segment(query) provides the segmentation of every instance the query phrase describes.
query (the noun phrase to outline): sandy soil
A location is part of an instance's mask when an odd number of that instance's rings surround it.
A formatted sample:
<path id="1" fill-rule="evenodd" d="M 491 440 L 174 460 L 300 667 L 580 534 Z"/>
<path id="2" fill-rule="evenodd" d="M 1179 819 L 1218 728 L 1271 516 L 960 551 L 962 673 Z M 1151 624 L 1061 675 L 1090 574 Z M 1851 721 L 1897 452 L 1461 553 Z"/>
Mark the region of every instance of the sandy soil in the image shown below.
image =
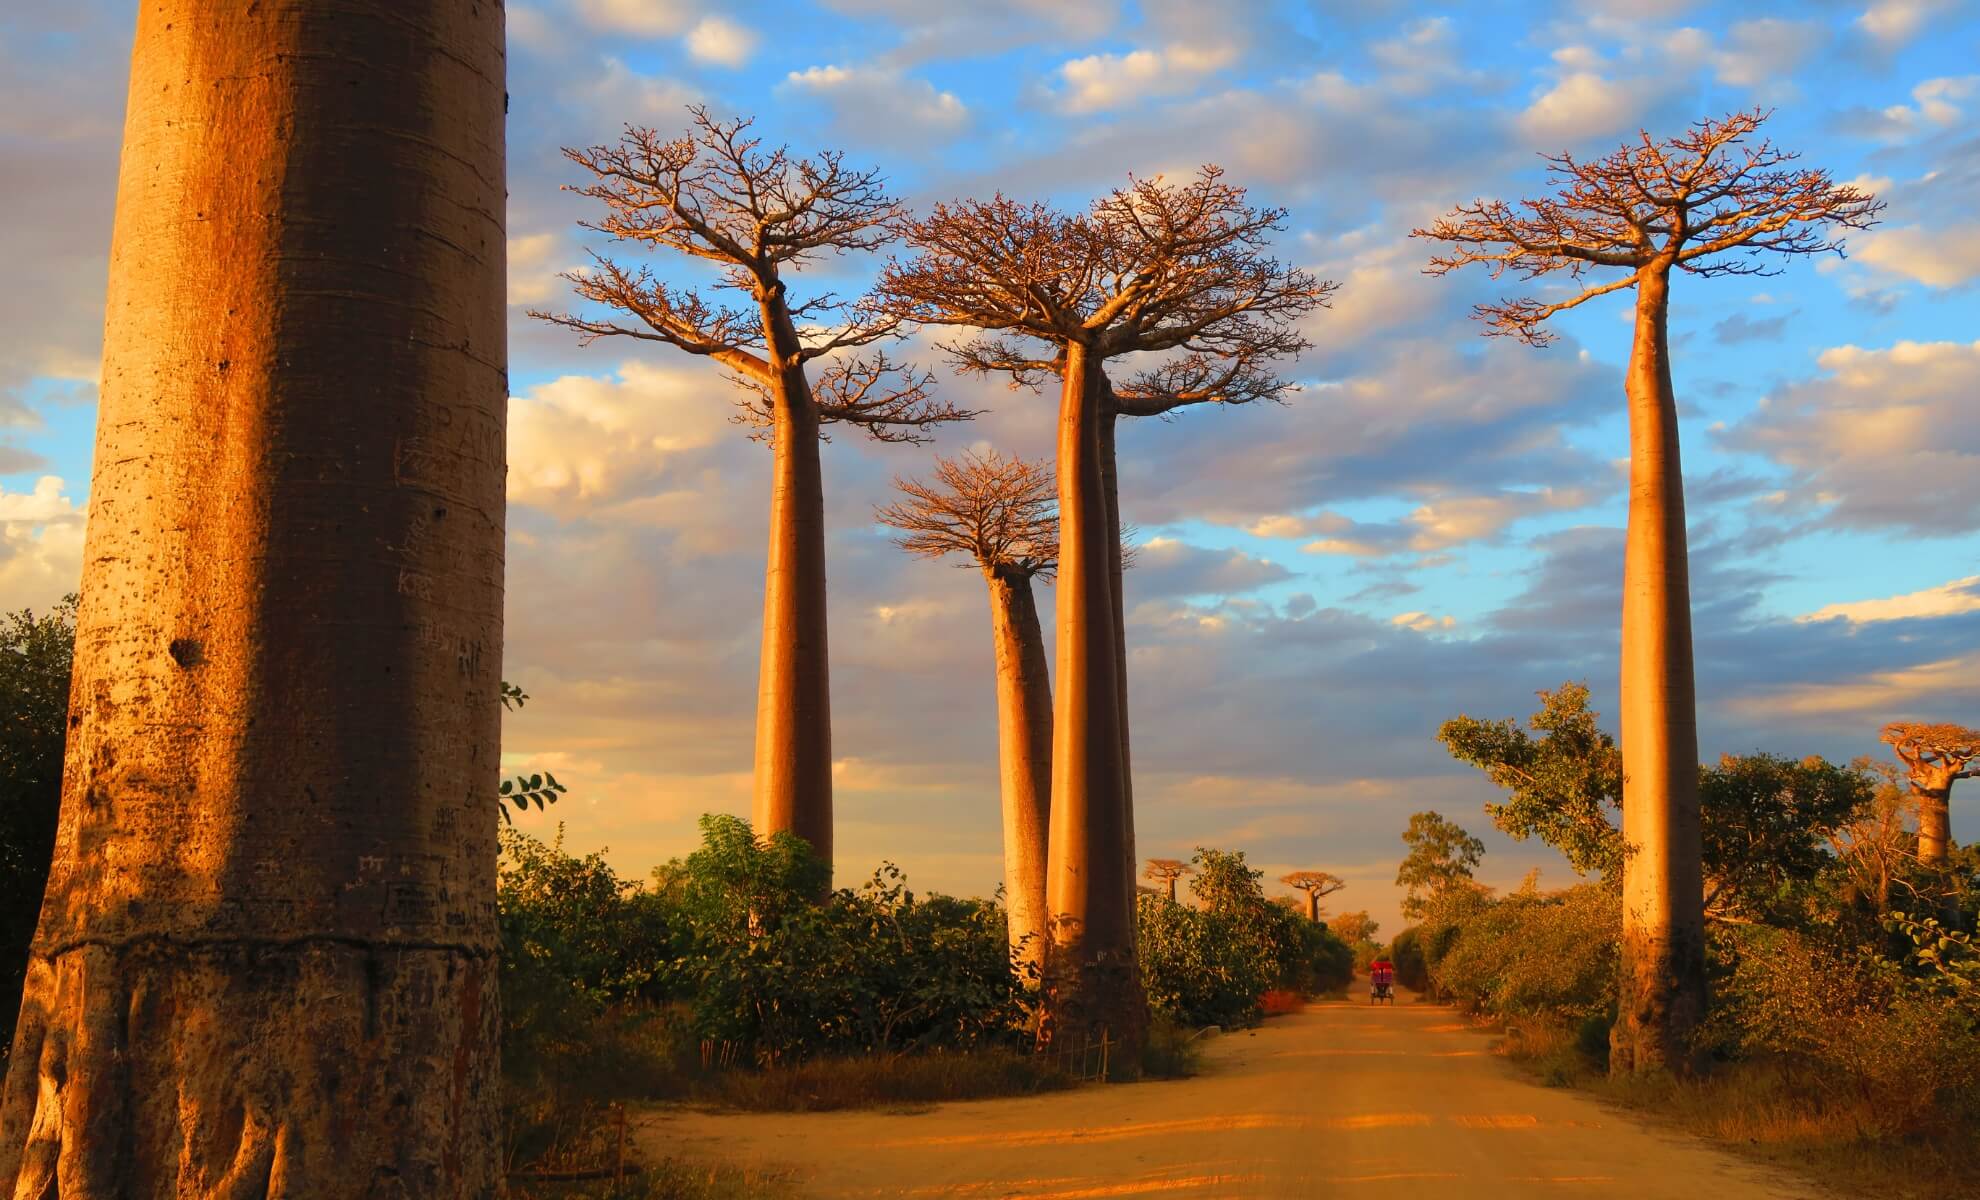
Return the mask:
<path id="1" fill-rule="evenodd" d="M 1089 1088 L 1038 1097 L 951 1104 L 920 1110 L 787 1115 L 708 1113 L 669 1108 L 644 1114 L 637 1136 L 648 1154 L 793 1168 L 806 1197 L 1029 1197 L 1045 1200 L 1108 1197 L 1380 1197 L 1385 1200 L 1615 1196 L 1632 1200 L 1813 1200 L 1823 1194 L 1676 1133 L 1647 1127 L 1580 1094 L 1536 1086 L 1489 1052 L 1489 1040 L 1444 1009 L 1410 1002 L 1373 1008 L 1362 1002 L 1331 1002 L 1210 1042 L 1201 1075 L 1187 1080 Z"/>

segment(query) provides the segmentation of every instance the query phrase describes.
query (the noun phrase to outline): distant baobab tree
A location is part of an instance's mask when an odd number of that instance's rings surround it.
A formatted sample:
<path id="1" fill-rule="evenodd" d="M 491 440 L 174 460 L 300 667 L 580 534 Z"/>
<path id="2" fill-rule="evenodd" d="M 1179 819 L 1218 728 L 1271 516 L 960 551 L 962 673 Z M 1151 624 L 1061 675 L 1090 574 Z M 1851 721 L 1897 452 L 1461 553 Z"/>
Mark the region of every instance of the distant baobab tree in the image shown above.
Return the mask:
<path id="1" fill-rule="evenodd" d="M 1647 135 L 1592 163 L 1564 154 L 1546 156 L 1553 195 L 1512 204 L 1497 200 L 1469 202 L 1415 235 L 1450 245 L 1430 260 L 1431 275 L 1483 263 L 1495 279 L 1510 271 L 1526 278 L 1562 273 L 1580 289 L 1558 300 L 1510 299 L 1477 307 L 1490 332 L 1540 346 L 1551 339 L 1547 319 L 1604 294 L 1634 288 L 1635 328 L 1625 382 L 1631 433 L 1630 497 L 1622 615 L 1621 738 L 1625 773 L 1624 830 L 1632 848 L 1624 867 L 1623 991 L 1610 1062 L 1617 1073 L 1667 1066 L 1684 1071 L 1695 1064 L 1690 1035 L 1705 1015 L 1705 981 L 1696 714 L 1682 475 L 1667 323 L 1672 277 L 1777 274 L 1767 257 L 1841 252 L 1830 230 L 1867 228 L 1883 206 L 1873 198 L 1763 141 L 1749 141 L 1768 115 L 1755 110 L 1697 123 L 1686 133 L 1660 143 Z M 1583 282 L 1596 269 L 1620 273 L 1604 282 Z"/>
<path id="2" fill-rule="evenodd" d="M 1937 869 L 1945 867 L 1952 844 L 1950 828 L 1950 792 L 1955 781 L 1980 775 L 1980 730 L 1951 723 L 1896 722 L 1884 726 L 1881 736 L 1905 766 L 1909 789 L 1919 808 L 1918 859 L 1921 865 Z"/>
<path id="3" fill-rule="evenodd" d="M 1164 888 L 1167 899 L 1172 902 L 1177 901 L 1177 882 L 1183 875 L 1191 872 L 1192 868 L 1180 860 L 1156 858 L 1147 860 L 1145 876 Z"/>
<path id="4" fill-rule="evenodd" d="M 175 1196 L 495 1196 L 502 1187 L 495 884 L 505 502 L 504 37 L 501 5 L 353 0 L 331 6 L 155 0 L 138 8 L 108 281 L 100 396 L 58 833 L 0 1104 L 0 1188 L 6 1195 L 89 1200 Z"/>
<path id="5" fill-rule="evenodd" d="M 931 377 L 900 367 L 871 346 L 899 335 L 902 319 L 867 302 L 846 302 L 827 291 L 796 299 L 786 278 L 826 255 L 873 250 L 892 240 L 888 224 L 903 214 L 876 171 L 849 168 L 838 151 L 797 159 L 784 147 L 766 151 L 746 120 L 718 120 L 696 105 L 687 134 L 671 138 L 630 126 L 617 144 L 564 151 L 593 181 L 571 190 L 601 202 L 606 212 L 588 227 L 640 252 L 664 250 L 717 265 L 715 290 L 741 293 L 737 308 L 655 277 L 650 268 L 594 254 L 592 267 L 568 275 L 579 298 L 628 318 L 537 312 L 533 315 L 579 332 L 584 343 L 613 336 L 664 344 L 722 365 L 743 389 L 741 418 L 772 444 L 774 459 L 756 735 L 753 827 L 761 834 L 795 832 L 829 865 L 832 854 L 832 795 L 824 511 L 819 445 L 823 425 L 843 422 L 881 440 L 921 441 L 928 426 L 972 415 L 931 397 Z M 815 382 L 807 372 L 823 359 Z"/>
<path id="6" fill-rule="evenodd" d="M 1345 881 L 1333 874 L 1323 871 L 1300 870 L 1289 873 L 1280 878 L 1280 882 L 1306 895 L 1306 915 L 1311 922 L 1318 923 L 1321 915 L 1320 899 L 1341 890 L 1346 886 Z"/>
<path id="7" fill-rule="evenodd" d="M 1120 395 L 1158 411 L 1219 393 L 1279 391 L 1266 364 L 1303 347 L 1295 322 L 1325 298 L 1331 286 L 1271 258 L 1266 249 L 1284 214 L 1250 208 L 1213 166 L 1185 185 L 1138 179 L 1076 215 L 1004 198 L 937 204 L 927 217 L 902 224 L 918 256 L 889 266 L 878 285 L 887 309 L 905 321 L 986 331 L 952 351 L 962 369 L 1005 372 L 1021 383 L 1057 376 L 1061 390 L 1057 470 L 1061 531 L 1049 906 L 1054 921 L 1045 1033 L 1073 1024 L 1138 1043 L 1147 1017 L 1133 958 L 1134 837 L 1125 748 L 1120 513 L 1109 501 L 1110 474 L 1102 437 Z M 1109 361 L 1144 352 L 1162 356 L 1153 367 L 1117 388 L 1106 376 Z"/>
<path id="8" fill-rule="evenodd" d="M 1045 646 L 1031 581 L 1052 571 L 1058 554 L 1053 481 L 1049 468 L 991 452 L 937 460 L 933 482 L 897 478 L 896 485 L 906 498 L 879 510 L 879 520 L 900 532 L 896 542 L 911 553 L 930 558 L 958 555 L 979 567 L 989 588 L 996 663 L 1002 811 L 1009 936 L 1015 961 L 1034 970 L 1042 966 L 1047 924 L 1046 879 L 1050 800 L 1052 701 Z"/>

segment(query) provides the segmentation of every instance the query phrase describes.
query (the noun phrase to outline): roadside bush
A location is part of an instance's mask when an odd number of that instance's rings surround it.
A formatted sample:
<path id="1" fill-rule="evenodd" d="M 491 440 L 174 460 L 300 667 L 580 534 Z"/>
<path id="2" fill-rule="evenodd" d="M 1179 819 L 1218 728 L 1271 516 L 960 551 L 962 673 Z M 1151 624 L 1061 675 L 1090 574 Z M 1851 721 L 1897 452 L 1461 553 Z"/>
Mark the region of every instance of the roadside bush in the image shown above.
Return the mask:
<path id="1" fill-rule="evenodd" d="M 1256 1023 L 1263 1015 L 1263 996 L 1275 988 L 1305 997 L 1346 986 L 1353 974 L 1353 950 L 1324 927 L 1265 898 L 1261 872 L 1247 867 L 1242 853 L 1200 848 L 1191 861 L 1196 873 L 1190 884 L 1199 905 L 1191 908 L 1156 894 L 1139 897 L 1137 933 L 1141 972 L 1151 1009 L 1187 1026 L 1239 1027 Z"/>
<path id="2" fill-rule="evenodd" d="M 1586 884 L 1553 893 L 1523 892 L 1485 901 L 1451 927 L 1428 971 L 1438 990 L 1466 1009 L 1504 1019 L 1537 1017 L 1575 1025 L 1606 1012 L 1613 1002 L 1620 938 L 1620 912 L 1615 894 L 1601 884 Z"/>
<path id="3" fill-rule="evenodd" d="M 1895 961 L 1831 946 L 1794 931 L 1749 925 L 1723 933 L 1733 968 L 1721 991 L 1708 1031 L 1720 1054 L 1751 1058 L 1773 1057 L 1812 1067 L 1830 1094 L 1853 1095 L 1891 1134 L 1961 1128 L 1980 1114 L 1980 996 L 1936 986 L 1934 977 L 1909 974 Z"/>

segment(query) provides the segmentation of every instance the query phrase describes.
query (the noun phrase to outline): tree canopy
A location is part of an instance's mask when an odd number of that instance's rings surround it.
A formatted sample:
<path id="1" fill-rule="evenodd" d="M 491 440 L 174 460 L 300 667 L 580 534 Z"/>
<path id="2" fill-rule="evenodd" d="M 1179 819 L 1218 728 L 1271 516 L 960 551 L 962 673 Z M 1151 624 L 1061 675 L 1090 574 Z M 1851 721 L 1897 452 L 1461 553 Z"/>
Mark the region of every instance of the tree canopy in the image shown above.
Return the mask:
<path id="1" fill-rule="evenodd" d="M 1102 358 L 1149 351 L 1166 357 L 1140 374 L 1114 384 L 1115 402 L 1126 415 L 1155 415 L 1185 404 L 1213 401 L 1236 403 L 1280 397 L 1291 385 L 1272 371 L 1272 360 L 1295 355 L 1307 346 L 1296 324 L 1311 309 L 1326 304 L 1336 285 L 1269 256 L 1269 239 L 1283 229 L 1284 209 L 1252 207 L 1245 189 L 1225 182 L 1221 168 L 1205 165 L 1192 180 L 1177 184 L 1160 177 L 1132 180 L 1076 214 L 1004 197 L 937 203 L 926 217 L 898 223 L 919 254 L 888 266 L 878 286 L 885 310 L 904 322 L 982 329 L 981 335 L 949 348 L 959 370 L 1002 373 L 1026 385 L 1060 369 L 1066 344 L 1077 344 Z"/>
<path id="2" fill-rule="evenodd" d="M 1410 919 L 1422 918 L 1432 897 L 1457 884 L 1469 881 L 1484 852 L 1484 843 L 1435 811 L 1413 813 L 1402 839 L 1409 850 L 1399 867 L 1396 884 L 1407 889 L 1401 911 Z"/>
<path id="3" fill-rule="evenodd" d="M 1771 114 L 1758 109 L 1697 122 L 1684 134 L 1658 142 L 1647 133 L 1598 160 L 1584 162 L 1567 153 L 1543 155 L 1554 194 L 1511 204 L 1501 200 L 1473 200 L 1411 235 L 1449 244 L 1453 249 L 1432 256 L 1427 272 L 1438 276 L 1470 264 L 1485 264 L 1495 280 L 1511 270 L 1528 279 L 1561 272 L 1577 283 L 1594 267 L 1627 272 L 1552 303 L 1524 297 L 1479 305 L 1473 311 L 1491 333 L 1542 345 L 1554 336 L 1542 326 L 1547 319 L 1592 298 L 1634 286 L 1645 274 L 1675 269 L 1699 275 L 1764 275 L 1778 272 L 1763 255 L 1841 254 L 1843 245 L 1830 228 L 1862 229 L 1873 225 L 1884 204 L 1851 184 L 1836 184 L 1826 170 L 1798 166 L 1798 155 L 1778 149 L 1768 139 L 1750 140 Z"/>
<path id="4" fill-rule="evenodd" d="M 1006 456 L 992 450 L 980 454 L 968 451 L 959 456 L 936 459 L 933 481 L 896 477 L 895 485 L 905 498 L 878 510 L 878 520 L 898 531 L 895 542 L 913 555 L 932 558 L 959 553 L 986 571 L 1028 577 L 1051 574 L 1057 558 L 1056 484 L 1050 466 Z"/>

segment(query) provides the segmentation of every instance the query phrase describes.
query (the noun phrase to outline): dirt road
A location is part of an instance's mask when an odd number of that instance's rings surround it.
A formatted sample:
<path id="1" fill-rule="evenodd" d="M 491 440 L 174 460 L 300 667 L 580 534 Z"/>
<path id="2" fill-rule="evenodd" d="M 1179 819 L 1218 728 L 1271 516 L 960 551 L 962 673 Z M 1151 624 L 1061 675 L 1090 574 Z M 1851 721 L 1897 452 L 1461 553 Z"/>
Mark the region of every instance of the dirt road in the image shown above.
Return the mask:
<path id="1" fill-rule="evenodd" d="M 639 1137 L 647 1153 L 793 1168 L 813 1197 L 1035 1198 L 1061 1200 L 1109 1197 L 1379 1197 L 1383 1200 L 1445 1200 L 1614 1197 L 1630 1200 L 1811 1200 L 1821 1194 L 1675 1133 L 1647 1128 L 1579 1094 L 1535 1085 L 1490 1053 L 1488 1037 L 1463 1025 L 1447 1010 L 1402 999 L 1392 1007 L 1333 1002 L 1210 1042 L 1201 1076 L 1179 1081 L 1088 1088 L 1046 1096 L 944 1105 L 923 1111 L 730 1116 L 666 1109 L 643 1117 Z"/>

